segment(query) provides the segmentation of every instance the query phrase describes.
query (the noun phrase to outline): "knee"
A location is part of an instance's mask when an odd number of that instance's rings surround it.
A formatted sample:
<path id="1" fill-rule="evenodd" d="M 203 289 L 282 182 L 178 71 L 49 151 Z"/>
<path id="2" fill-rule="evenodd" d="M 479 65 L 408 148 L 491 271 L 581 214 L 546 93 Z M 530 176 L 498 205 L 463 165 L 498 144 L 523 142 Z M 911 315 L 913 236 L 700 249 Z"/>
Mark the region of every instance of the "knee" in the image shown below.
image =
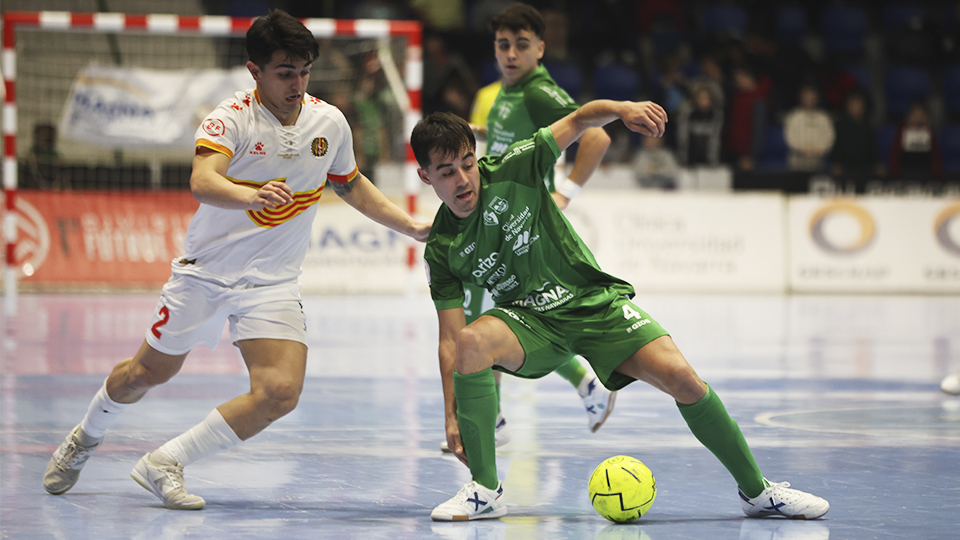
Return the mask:
<path id="1" fill-rule="evenodd" d="M 483 341 L 479 332 L 468 326 L 459 331 L 457 338 L 457 355 L 455 368 L 458 373 L 465 374 L 479 372 L 493 364 L 491 362 L 484 362 L 485 356 L 483 353 Z"/>
<path id="2" fill-rule="evenodd" d="M 284 380 L 270 381 L 263 385 L 260 393 L 259 391 L 259 399 L 261 410 L 268 411 L 272 421 L 285 415 L 294 410 L 298 403 L 302 390 L 302 381 Z"/>
<path id="3" fill-rule="evenodd" d="M 697 402 L 706 394 L 707 388 L 706 384 L 701 380 L 693 368 L 688 364 L 684 363 L 684 365 L 677 368 L 670 373 L 666 383 L 669 392 L 676 401 L 683 404 L 692 404 Z"/>
<path id="4" fill-rule="evenodd" d="M 167 382 L 179 371 L 179 365 L 167 368 L 158 366 L 153 366 L 149 367 L 134 359 L 130 359 L 128 366 L 126 380 L 126 386 L 136 390 L 149 389 Z"/>

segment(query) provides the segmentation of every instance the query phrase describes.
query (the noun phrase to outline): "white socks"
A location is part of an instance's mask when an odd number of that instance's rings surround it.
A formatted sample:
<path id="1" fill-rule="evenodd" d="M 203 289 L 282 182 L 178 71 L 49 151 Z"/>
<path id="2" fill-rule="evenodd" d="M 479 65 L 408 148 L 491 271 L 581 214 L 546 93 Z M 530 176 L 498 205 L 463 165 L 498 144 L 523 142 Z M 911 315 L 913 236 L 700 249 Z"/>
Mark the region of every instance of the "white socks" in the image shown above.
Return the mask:
<path id="1" fill-rule="evenodd" d="M 174 462 L 179 462 L 184 466 L 201 459 L 229 449 L 237 445 L 242 441 L 224 419 L 218 410 L 214 409 L 203 421 L 184 433 L 166 443 L 151 454 L 155 460 L 162 461 L 167 457 Z"/>
<path id="2" fill-rule="evenodd" d="M 127 408 L 130 404 L 122 404 L 114 402 L 107 394 L 105 381 L 103 385 L 90 403 L 87 413 L 80 425 L 82 431 L 81 438 L 90 440 L 83 440 L 79 441 L 82 446 L 87 446 L 103 438 L 105 432 L 116 420 L 121 412 Z"/>

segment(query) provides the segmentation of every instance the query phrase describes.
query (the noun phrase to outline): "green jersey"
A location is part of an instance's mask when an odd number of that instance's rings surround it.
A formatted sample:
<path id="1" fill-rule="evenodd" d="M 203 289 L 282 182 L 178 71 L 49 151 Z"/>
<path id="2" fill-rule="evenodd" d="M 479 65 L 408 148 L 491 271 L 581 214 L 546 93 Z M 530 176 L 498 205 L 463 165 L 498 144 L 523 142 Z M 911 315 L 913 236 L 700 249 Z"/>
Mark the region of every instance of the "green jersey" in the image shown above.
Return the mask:
<path id="1" fill-rule="evenodd" d="M 487 155 L 502 155 L 510 145 L 529 138 L 539 129 L 550 125 L 578 109 L 579 105 L 553 80 L 544 66 L 540 66 L 516 84 L 501 89 L 494 102 L 487 117 Z M 543 176 L 549 191 L 554 191 L 554 170 L 552 166 Z"/>
<path id="2" fill-rule="evenodd" d="M 460 220 L 444 203 L 437 212 L 424 253 L 433 301 L 438 310 L 462 307 L 464 303 L 464 283 L 479 286 L 491 292 L 496 307 L 523 306 L 544 313 L 561 306 L 570 307 L 589 302 L 599 288 L 605 288 L 617 293 L 632 296 L 634 291 L 628 283 L 602 272 L 592 254 L 561 213 L 541 179 L 553 167 L 561 152 L 549 128 L 545 127 L 536 132 L 533 138 L 514 144 L 503 156 L 482 158 L 478 163 L 481 184 L 477 209 L 469 216 Z"/>

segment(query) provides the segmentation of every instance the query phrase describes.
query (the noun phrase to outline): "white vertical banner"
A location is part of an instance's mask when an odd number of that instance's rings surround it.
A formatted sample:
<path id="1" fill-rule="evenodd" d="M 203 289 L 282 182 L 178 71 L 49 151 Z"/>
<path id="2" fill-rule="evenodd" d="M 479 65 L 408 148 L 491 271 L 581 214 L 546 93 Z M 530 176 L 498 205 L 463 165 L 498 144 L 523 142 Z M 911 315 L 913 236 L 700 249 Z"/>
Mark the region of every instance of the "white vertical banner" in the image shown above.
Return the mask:
<path id="1" fill-rule="evenodd" d="M 811 196 L 794 196 L 789 198 L 790 282 L 792 290 L 800 292 L 924 292 L 960 293 L 960 199 L 942 198 L 865 197 L 849 198 L 822 198 Z"/>
<path id="2" fill-rule="evenodd" d="M 783 197 L 777 194 L 700 194 L 629 191 L 604 192 L 585 190 L 569 205 L 564 214 L 596 257 L 604 271 L 629 282 L 639 291 L 656 292 L 723 292 L 780 293 L 785 289 L 786 279 L 784 268 L 785 211 Z"/>

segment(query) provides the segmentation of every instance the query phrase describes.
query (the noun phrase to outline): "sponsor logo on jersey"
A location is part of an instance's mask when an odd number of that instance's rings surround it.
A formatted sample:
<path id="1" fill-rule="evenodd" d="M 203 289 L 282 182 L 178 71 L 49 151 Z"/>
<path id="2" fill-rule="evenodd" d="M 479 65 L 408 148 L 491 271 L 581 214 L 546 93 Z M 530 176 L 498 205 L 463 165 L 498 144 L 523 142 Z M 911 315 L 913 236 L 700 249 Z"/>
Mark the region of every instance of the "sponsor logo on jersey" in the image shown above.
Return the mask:
<path id="1" fill-rule="evenodd" d="M 538 240 L 539 240 L 540 236 L 536 235 L 531 238 L 530 231 L 525 231 L 517 235 L 517 239 L 513 246 L 514 253 L 519 256 L 528 253 L 532 244 Z"/>
<path id="2" fill-rule="evenodd" d="M 510 152 L 503 156 L 501 163 L 505 162 L 510 159 L 522 153 L 527 150 L 534 148 L 535 143 L 531 140 L 524 144 L 514 147 Z"/>
<path id="3" fill-rule="evenodd" d="M 497 262 L 498 258 L 498 253 L 494 252 L 485 258 L 481 258 L 477 259 L 478 266 L 476 270 L 472 271 L 472 275 L 476 278 L 481 278 L 486 273 L 493 269 Z"/>
<path id="4" fill-rule="evenodd" d="M 501 295 L 514 289 L 521 284 L 516 275 L 514 274 L 496 284 L 490 291 L 492 296 L 496 297 Z"/>
<path id="5" fill-rule="evenodd" d="M 219 136 L 224 135 L 225 131 L 224 123 L 220 120 L 215 118 L 212 118 L 205 121 L 202 126 L 203 130 L 209 135 L 214 136 Z"/>
<path id="6" fill-rule="evenodd" d="M 264 150 L 265 146 L 263 142 L 258 142 L 254 145 L 254 149 L 250 150 L 249 154 L 254 155 L 266 155 L 266 152 Z"/>
<path id="7" fill-rule="evenodd" d="M 506 233 L 504 237 L 505 241 L 510 241 L 517 235 L 521 233 L 527 226 L 532 216 L 530 208 L 528 206 L 518 215 L 511 214 L 509 220 L 503 225 L 502 230 Z"/>
<path id="8" fill-rule="evenodd" d="M 512 304 L 516 306 L 534 309 L 535 311 L 544 312 L 559 306 L 574 298 L 573 293 L 561 285 L 557 285 L 549 287 L 550 282 L 546 282 L 541 288 L 528 294 L 524 299 L 516 300 Z"/>
<path id="9" fill-rule="evenodd" d="M 503 264 L 498 267 L 496 271 L 491 274 L 486 280 L 486 285 L 491 286 L 498 281 L 505 275 L 506 271 L 506 266 L 507 265 Z"/>
<path id="10" fill-rule="evenodd" d="M 476 242 L 472 242 L 472 243 L 462 250 L 459 255 L 462 258 L 470 254 L 475 250 L 476 246 Z"/>
<path id="11" fill-rule="evenodd" d="M 499 224 L 498 218 L 494 212 L 490 211 L 484 210 L 482 216 L 483 214 L 483 221 L 485 225 L 490 226 Z"/>
<path id="12" fill-rule="evenodd" d="M 313 139 L 311 143 L 311 152 L 314 157 L 319 158 L 325 156 L 329 148 L 328 140 L 324 137 L 319 137 Z"/>
<path id="13" fill-rule="evenodd" d="M 635 322 L 629 327 L 626 329 L 626 333 L 632 333 L 632 331 L 636 330 L 649 323 L 652 321 L 649 319 L 642 319 L 642 320 Z"/>
<path id="14" fill-rule="evenodd" d="M 505 200 L 499 197 L 500 196 L 495 196 L 494 198 L 488 206 L 498 215 L 503 214 L 509 207 L 509 203 Z"/>
<path id="15" fill-rule="evenodd" d="M 506 101 L 502 101 L 496 111 L 497 116 L 501 119 L 507 119 L 512 111 L 513 105 L 511 102 Z"/>

